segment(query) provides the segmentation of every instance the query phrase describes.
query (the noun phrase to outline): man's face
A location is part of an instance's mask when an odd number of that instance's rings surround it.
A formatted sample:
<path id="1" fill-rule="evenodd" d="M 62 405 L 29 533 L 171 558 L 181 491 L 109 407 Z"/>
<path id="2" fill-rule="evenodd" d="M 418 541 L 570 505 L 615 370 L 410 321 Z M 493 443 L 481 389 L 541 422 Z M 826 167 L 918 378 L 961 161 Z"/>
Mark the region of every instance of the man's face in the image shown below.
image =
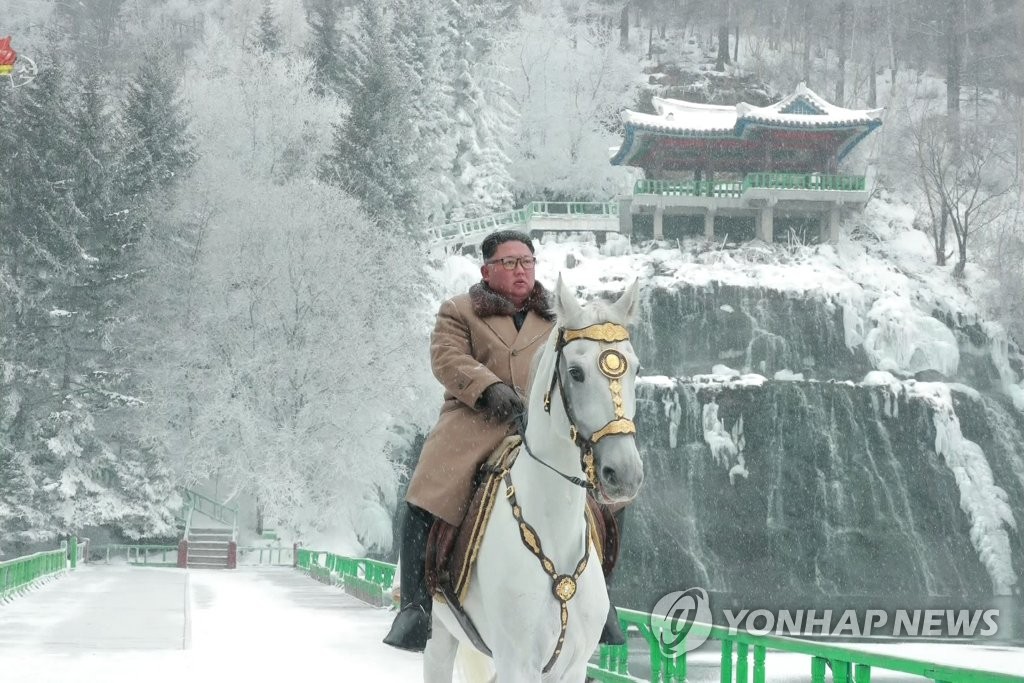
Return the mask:
<path id="1" fill-rule="evenodd" d="M 513 270 L 506 270 L 499 260 L 506 258 L 533 257 L 532 253 L 527 245 L 516 240 L 512 240 L 500 244 L 493 255 L 486 264 L 481 267 L 481 275 L 490 288 L 509 299 L 517 306 L 521 306 L 532 291 L 535 283 L 534 270 L 525 268 L 521 263 L 517 263 Z"/>

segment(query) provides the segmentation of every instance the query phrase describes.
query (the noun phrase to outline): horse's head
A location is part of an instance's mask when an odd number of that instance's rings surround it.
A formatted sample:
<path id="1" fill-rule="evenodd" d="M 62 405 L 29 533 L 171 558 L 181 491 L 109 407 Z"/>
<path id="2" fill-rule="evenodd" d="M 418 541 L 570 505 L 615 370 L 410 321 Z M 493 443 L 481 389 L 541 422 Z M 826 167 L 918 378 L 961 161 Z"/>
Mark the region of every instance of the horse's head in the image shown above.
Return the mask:
<path id="1" fill-rule="evenodd" d="M 643 464 L 635 442 L 635 384 L 639 363 L 631 345 L 626 327 L 634 318 L 638 307 L 638 283 L 634 282 L 614 304 L 597 301 L 581 306 L 560 278 L 556 287 L 554 306 L 558 321 L 553 340 L 555 360 L 550 366 L 551 377 L 537 377 L 535 381 L 545 383 L 545 410 L 551 410 L 555 402 L 562 402 L 569 425 L 569 436 L 580 449 L 585 461 L 587 452 L 593 452 L 593 466 L 590 475 L 597 489 L 598 499 L 605 503 L 626 502 L 636 497 L 644 477 Z"/>

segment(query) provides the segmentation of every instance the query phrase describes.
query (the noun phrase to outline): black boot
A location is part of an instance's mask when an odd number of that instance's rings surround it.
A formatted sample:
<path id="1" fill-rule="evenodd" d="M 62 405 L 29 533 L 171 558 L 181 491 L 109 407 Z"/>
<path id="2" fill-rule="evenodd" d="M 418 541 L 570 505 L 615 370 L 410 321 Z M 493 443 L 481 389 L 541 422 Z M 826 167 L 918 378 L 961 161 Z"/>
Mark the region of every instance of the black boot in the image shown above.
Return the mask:
<path id="1" fill-rule="evenodd" d="M 611 600 L 610 591 L 610 581 L 611 575 L 605 578 L 609 589 L 609 601 L 610 605 L 606 623 L 600 637 L 599 642 L 603 644 L 612 645 L 622 645 L 626 644 L 626 637 L 621 627 L 615 607 Z M 624 518 L 624 508 L 613 514 L 618 529 L 619 549 L 621 555 L 622 541 L 622 534 Z"/>
<path id="2" fill-rule="evenodd" d="M 409 503 L 403 527 L 400 554 L 400 610 L 383 642 L 396 648 L 422 653 L 431 634 L 431 618 L 432 598 L 428 592 L 425 579 L 425 556 L 427 539 L 434 519 L 430 513 Z"/>

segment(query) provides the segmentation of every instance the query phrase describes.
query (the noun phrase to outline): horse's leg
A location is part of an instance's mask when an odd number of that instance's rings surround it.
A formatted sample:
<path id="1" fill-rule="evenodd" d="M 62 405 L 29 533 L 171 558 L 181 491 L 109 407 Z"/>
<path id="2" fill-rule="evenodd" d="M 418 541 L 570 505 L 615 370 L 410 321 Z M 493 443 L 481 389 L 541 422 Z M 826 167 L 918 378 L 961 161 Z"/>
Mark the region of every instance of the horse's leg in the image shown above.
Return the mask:
<path id="1" fill-rule="evenodd" d="M 424 660 L 424 683 L 452 683 L 455 659 L 459 643 L 457 639 L 450 633 L 442 621 L 437 616 L 437 605 L 432 612 L 432 629 L 431 636 L 427 643 L 423 654 Z"/>

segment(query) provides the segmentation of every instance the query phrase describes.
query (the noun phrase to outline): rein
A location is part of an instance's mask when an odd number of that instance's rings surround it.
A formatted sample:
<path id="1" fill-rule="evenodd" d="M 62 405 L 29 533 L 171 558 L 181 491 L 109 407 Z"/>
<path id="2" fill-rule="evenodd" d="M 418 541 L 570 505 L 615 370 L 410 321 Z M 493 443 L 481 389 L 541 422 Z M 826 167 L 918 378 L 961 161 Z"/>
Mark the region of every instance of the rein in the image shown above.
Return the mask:
<path id="1" fill-rule="evenodd" d="M 558 328 L 554 369 L 550 385 L 544 397 L 544 411 L 550 413 L 552 391 L 558 386 L 562 404 L 570 424 L 570 437 L 580 451 L 580 464 L 586 479 L 569 476 L 537 457 L 527 445 L 524 427 L 520 425 L 522 445 L 530 457 L 547 467 L 568 481 L 589 491 L 597 488 L 597 479 L 593 451 L 593 446 L 606 436 L 636 434 L 634 422 L 624 416 L 624 412 L 620 378 L 625 375 L 628 365 L 624 356 L 617 350 L 607 348 L 599 357 L 598 366 L 604 376 L 608 378 L 616 417 L 596 431 L 588 438 L 581 435 L 561 378 L 560 367 L 565 346 L 575 340 L 590 340 L 608 344 L 629 340 L 628 330 L 621 325 L 608 322 L 579 329 Z M 554 651 L 543 669 L 543 673 L 548 673 L 561 653 L 568 625 L 568 602 L 575 596 L 579 579 L 589 563 L 591 526 L 589 518 L 585 514 L 584 552 L 572 575 L 558 574 L 552 561 L 543 551 L 538 533 L 524 518 L 516 497 L 510 469 L 506 469 L 503 474 L 506 493 L 524 545 L 539 561 L 543 569 L 552 581 L 552 593 L 560 606 L 560 632 Z"/>

